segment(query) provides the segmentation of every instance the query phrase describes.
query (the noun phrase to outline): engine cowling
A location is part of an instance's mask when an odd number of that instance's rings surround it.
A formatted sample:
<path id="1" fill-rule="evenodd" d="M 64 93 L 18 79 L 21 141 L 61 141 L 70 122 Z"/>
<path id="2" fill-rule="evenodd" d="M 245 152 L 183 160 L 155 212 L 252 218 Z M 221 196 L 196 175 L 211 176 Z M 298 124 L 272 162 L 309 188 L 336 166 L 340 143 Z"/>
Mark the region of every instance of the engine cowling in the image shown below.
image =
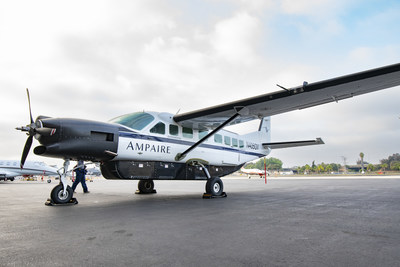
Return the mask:
<path id="1" fill-rule="evenodd" d="M 55 129 L 49 134 L 36 136 L 41 146 L 35 147 L 34 152 L 37 155 L 74 160 L 101 161 L 105 161 L 110 160 L 117 155 L 119 126 L 115 124 L 88 120 L 63 118 L 45 118 L 40 120 L 41 125 L 45 128 Z"/>

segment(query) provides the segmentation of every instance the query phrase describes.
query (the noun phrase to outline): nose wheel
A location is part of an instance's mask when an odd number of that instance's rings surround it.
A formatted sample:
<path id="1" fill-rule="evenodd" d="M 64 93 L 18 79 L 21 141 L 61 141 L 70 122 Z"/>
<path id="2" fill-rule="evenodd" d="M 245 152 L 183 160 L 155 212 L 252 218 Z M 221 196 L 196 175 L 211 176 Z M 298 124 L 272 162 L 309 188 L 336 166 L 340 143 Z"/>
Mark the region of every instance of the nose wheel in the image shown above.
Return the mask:
<path id="1" fill-rule="evenodd" d="M 70 202 L 72 198 L 73 194 L 72 188 L 69 186 L 67 186 L 66 190 L 64 193 L 64 188 L 62 184 L 58 184 L 60 185 L 55 186 L 51 192 L 50 197 L 51 195 L 51 200 L 56 204 L 65 204 Z"/>

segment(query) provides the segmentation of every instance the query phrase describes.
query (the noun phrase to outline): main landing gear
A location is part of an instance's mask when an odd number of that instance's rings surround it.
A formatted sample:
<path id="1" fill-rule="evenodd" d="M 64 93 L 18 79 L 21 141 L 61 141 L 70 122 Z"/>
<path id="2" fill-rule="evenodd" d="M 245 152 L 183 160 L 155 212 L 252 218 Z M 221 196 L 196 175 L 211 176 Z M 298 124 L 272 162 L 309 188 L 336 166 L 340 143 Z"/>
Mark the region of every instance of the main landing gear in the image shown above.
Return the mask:
<path id="1" fill-rule="evenodd" d="M 208 170 L 201 162 L 197 162 L 196 164 L 198 164 L 202 169 L 204 173 L 207 178 L 207 180 L 205 188 L 206 193 L 203 194 L 203 198 L 228 197 L 227 196 L 227 195 L 223 190 L 223 184 L 222 180 L 218 177 L 211 177 L 211 176 Z"/>
<path id="2" fill-rule="evenodd" d="M 65 159 L 64 163 L 63 170 L 62 174 L 60 174 L 60 183 L 52 189 L 50 196 L 50 197 L 45 204 L 50 206 L 56 204 L 78 204 L 78 201 L 74 198 L 73 197 L 73 192 L 72 188 L 68 185 L 67 184 L 67 173 L 70 161 Z"/>
<path id="3" fill-rule="evenodd" d="M 138 185 L 138 191 L 137 189 L 136 194 L 152 194 L 157 193 L 155 189 L 154 188 L 154 181 L 152 180 L 139 180 Z"/>
<path id="4" fill-rule="evenodd" d="M 218 177 L 213 177 L 209 179 L 208 179 L 206 183 L 205 189 L 207 194 L 209 194 L 213 196 L 221 196 L 223 192 L 223 184 L 222 180 Z"/>
<path id="5" fill-rule="evenodd" d="M 213 177 L 209 179 L 208 179 L 205 187 L 206 193 L 203 194 L 203 198 L 209 198 L 207 199 L 214 198 L 227 197 L 227 195 L 223 190 L 223 184 L 222 180 L 218 177 Z"/>

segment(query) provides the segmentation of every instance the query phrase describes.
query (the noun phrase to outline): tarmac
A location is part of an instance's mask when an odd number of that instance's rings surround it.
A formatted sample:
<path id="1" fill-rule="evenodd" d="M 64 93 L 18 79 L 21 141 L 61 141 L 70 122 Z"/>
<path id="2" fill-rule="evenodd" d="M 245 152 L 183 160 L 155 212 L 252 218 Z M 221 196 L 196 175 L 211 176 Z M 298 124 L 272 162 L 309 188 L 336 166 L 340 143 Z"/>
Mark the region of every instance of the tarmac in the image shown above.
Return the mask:
<path id="1" fill-rule="evenodd" d="M 80 204 L 67 206 L 46 206 L 44 204 L 56 182 L 0 181 L 0 266 L 309 266 L 400 266 L 400 177 L 382 177 L 298 178 L 271 178 L 266 185 L 262 178 L 223 178 L 227 198 L 202 199 L 205 181 L 155 181 L 156 195 L 134 195 L 138 181 L 128 181 L 96 179 L 88 184 L 90 194 L 83 194 L 80 185 L 75 196 Z"/>

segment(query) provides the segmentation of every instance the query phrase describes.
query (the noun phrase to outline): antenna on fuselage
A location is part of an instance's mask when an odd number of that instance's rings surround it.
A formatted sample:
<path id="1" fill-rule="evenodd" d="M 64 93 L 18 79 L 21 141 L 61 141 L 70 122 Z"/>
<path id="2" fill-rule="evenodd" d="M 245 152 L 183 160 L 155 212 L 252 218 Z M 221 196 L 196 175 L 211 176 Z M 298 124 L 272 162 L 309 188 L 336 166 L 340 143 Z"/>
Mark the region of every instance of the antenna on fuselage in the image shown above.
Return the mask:
<path id="1" fill-rule="evenodd" d="M 290 92 L 290 90 L 278 84 L 275 85 L 282 89 L 288 92 Z"/>
<path id="2" fill-rule="evenodd" d="M 180 111 L 180 107 L 176 113 L 176 116 Z"/>

